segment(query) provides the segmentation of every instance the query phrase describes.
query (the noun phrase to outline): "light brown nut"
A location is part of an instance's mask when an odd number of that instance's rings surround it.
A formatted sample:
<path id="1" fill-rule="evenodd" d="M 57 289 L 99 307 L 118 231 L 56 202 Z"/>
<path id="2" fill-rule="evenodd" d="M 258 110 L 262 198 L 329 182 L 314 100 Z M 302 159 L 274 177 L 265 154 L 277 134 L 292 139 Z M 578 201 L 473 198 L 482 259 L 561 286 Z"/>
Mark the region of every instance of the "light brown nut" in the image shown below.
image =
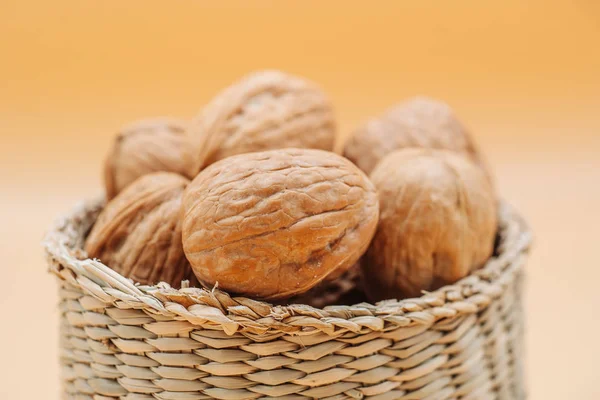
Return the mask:
<path id="1" fill-rule="evenodd" d="M 173 173 L 159 172 L 143 176 L 130 185 L 105 206 L 87 238 L 85 248 L 90 257 L 98 258 L 105 264 L 126 277 L 143 284 L 153 284 L 163 281 L 179 288 L 182 280 L 196 281 L 183 252 L 181 237 L 181 227 L 180 214 L 182 194 L 190 180 Z"/>
<path id="2" fill-rule="evenodd" d="M 264 299 L 284 298 L 307 291 L 331 274 L 339 276 L 354 264 L 367 248 L 376 227 L 378 212 L 377 196 L 374 187 L 364 173 L 346 159 L 331 152 L 308 149 L 282 149 L 239 155 L 224 159 L 208 167 L 197 176 L 186 190 L 183 201 L 183 243 L 185 253 L 198 279 L 207 286 L 216 285 L 231 292 Z"/>
<path id="3" fill-rule="evenodd" d="M 190 135 L 195 145 L 195 173 L 214 162 L 232 155 L 288 147 L 333 150 L 336 130 L 332 107 L 327 97 L 321 89 L 307 80 L 277 71 L 268 70 L 250 74 L 222 91 L 206 106 L 192 123 L 190 129 Z"/>
<path id="4" fill-rule="evenodd" d="M 464 156 L 449 151 L 425 149 L 407 149 L 394 152 L 384 158 L 370 176 L 378 191 L 380 200 L 380 218 L 375 236 L 362 262 L 364 277 L 369 297 L 374 301 L 390 298 L 398 298 L 418 296 L 422 290 L 432 290 L 465 277 L 469 272 L 482 266 L 492 254 L 497 224 L 497 209 L 494 191 L 482 169 Z"/>
<path id="5" fill-rule="evenodd" d="M 416 97 L 391 108 L 381 116 L 370 120 L 358 128 L 346 142 L 344 146 L 343 154 L 369 175 L 378 162 L 388 154 L 396 150 L 413 147 L 424 148 L 444 149 L 466 154 L 480 164 L 480 156 L 471 137 L 462 123 L 458 120 L 453 111 L 446 103 L 423 97 Z"/>
<path id="6" fill-rule="evenodd" d="M 177 173 L 183 176 L 192 178 L 192 148 L 186 134 L 186 125 L 181 121 L 165 118 L 155 118 L 136 122 L 121 129 L 116 138 L 105 160 L 104 177 L 107 198 L 110 199 L 114 197 L 127 186 L 143 175 L 160 171 Z"/>

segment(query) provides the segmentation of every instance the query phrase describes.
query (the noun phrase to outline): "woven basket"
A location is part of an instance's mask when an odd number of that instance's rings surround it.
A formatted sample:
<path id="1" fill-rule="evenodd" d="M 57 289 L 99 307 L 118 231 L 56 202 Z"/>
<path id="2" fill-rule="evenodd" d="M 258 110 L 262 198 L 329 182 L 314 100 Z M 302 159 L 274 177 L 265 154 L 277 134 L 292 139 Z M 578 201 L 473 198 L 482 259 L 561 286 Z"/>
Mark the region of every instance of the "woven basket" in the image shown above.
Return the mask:
<path id="1" fill-rule="evenodd" d="M 153 286 L 137 286 L 98 261 L 87 259 L 81 248 L 86 235 L 102 207 L 101 200 L 80 205 L 48 234 L 44 243 L 50 270 L 60 279 L 61 361 L 65 399 L 159 399 L 163 400 L 222 399 L 407 399 L 524 399 L 522 286 L 523 268 L 530 242 L 530 234 L 524 222 L 507 206 L 501 206 L 501 225 L 496 255 L 481 269 L 452 286 L 447 286 L 418 298 L 373 304 L 339 305 L 319 309 L 304 305 L 273 305 L 241 297 L 230 297 L 225 291 L 190 288 L 175 290 L 164 284 Z"/>

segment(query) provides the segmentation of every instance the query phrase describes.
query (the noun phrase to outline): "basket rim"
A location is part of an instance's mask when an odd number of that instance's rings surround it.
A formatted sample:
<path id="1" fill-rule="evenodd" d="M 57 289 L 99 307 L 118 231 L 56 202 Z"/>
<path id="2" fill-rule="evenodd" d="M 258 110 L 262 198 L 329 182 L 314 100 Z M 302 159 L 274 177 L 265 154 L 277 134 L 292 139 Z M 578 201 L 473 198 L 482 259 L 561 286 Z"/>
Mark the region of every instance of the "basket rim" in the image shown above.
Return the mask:
<path id="1" fill-rule="evenodd" d="M 139 285 L 119 274 L 98 260 L 88 258 L 82 247 L 83 237 L 93 222 L 89 222 L 105 204 L 104 197 L 81 202 L 65 215 L 57 220 L 42 242 L 49 270 L 62 281 L 99 301 L 124 309 L 141 309 L 148 313 L 191 323 L 205 328 L 222 330 L 229 335 L 240 333 L 250 335 L 314 334 L 315 330 L 331 335 L 353 332 L 362 334 L 374 331 L 387 331 L 401 327 L 431 325 L 438 320 L 476 313 L 484 309 L 495 299 L 501 296 L 523 266 L 533 238 L 527 224 L 514 208 L 505 202 L 500 202 L 499 214 L 500 251 L 482 267 L 454 284 L 445 286 L 431 292 L 425 292 L 421 297 L 398 300 L 386 300 L 373 304 L 336 305 L 319 308 L 301 304 L 276 305 L 243 297 L 234 297 L 218 289 L 189 288 L 175 289 L 163 282 L 153 286 Z"/>

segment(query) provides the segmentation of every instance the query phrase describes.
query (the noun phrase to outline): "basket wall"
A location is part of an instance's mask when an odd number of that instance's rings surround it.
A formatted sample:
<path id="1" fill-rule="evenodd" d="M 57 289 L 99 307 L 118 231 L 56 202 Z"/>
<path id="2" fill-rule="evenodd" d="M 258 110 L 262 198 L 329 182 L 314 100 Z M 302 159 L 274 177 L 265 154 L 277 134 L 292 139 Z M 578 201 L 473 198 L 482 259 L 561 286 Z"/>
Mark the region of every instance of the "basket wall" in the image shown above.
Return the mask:
<path id="1" fill-rule="evenodd" d="M 61 222 L 45 241 L 50 269 L 59 277 L 61 321 L 61 365 L 65 399 L 246 399 L 269 398 L 292 399 L 521 399 L 525 397 L 523 377 L 523 350 L 522 269 L 529 243 L 529 233 L 521 220 L 507 207 L 503 206 L 500 253 L 481 270 L 456 284 L 415 299 L 349 306 L 334 306 L 318 309 L 303 305 L 275 306 L 245 298 L 234 298 L 217 290 L 211 292 L 194 288 L 175 290 L 163 284 L 156 286 L 136 286 L 97 261 L 86 259 L 79 247 L 102 204 L 97 202 L 83 205 Z"/>

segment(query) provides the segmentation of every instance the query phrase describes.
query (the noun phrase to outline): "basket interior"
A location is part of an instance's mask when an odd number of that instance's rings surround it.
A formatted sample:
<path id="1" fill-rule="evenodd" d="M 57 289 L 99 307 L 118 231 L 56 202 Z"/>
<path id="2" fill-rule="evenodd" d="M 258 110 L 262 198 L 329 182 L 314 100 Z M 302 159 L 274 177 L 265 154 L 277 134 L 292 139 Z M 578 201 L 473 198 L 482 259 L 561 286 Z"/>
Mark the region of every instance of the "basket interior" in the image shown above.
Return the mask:
<path id="1" fill-rule="evenodd" d="M 288 315 L 316 315 L 320 318 L 332 317 L 346 319 L 367 315 L 405 315 L 417 309 L 428 310 L 445 305 L 458 309 L 462 307 L 479 307 L 487 302 L 477 296 L 493 297 L 502 275 L 510 272 L 529 247 L 531 236 L 526 224 L 511 207 L 503 203 L 500 209 L 500 222 L 494 255 L 483 267 L 458 282 L 424 294 L 420 298 L 387 300 L 374 304 L 368 303 L 361 290 L 356 287 L 357 279 L 355 275 L 343 293 L 335 293 L 335 285 L 331 286 L 334 295 L 327 300 L 319 299 L 317 306 L 292 302 L 285 304 L 273 304 L 233 295 L 217 289 L 208 290 L 203 288 L 185 287 L 177 290 L 164 283 L 151 286 L 138 285 L 122 276 L 97 260 L 88 259 L 82 248 L 86 236 L 105 202 L 100 199 L 81 204 L 67 216 L 59 220 L 53 230 L 49 232 L 44 243 L 51 272 L 61 279 L 69 281 L 107 302 L 128 301 L 133 308 L 144 308 L 154 313 L 175 314 L 186 319 L 194 318 L 194 313 L 190 313 L 190 306 L 206 306 L 214 309 L 216 325 L 222 323 L 221 316 L 230 321 L 235 329 L 246 329 L 246 323 L 238 324 L 240 307 L 248 307 L 249 321 L 258 320 L 267 316 L 280 319 Z M 322 292 L 325 296 L 333 294 L 326 289 Z"/>

